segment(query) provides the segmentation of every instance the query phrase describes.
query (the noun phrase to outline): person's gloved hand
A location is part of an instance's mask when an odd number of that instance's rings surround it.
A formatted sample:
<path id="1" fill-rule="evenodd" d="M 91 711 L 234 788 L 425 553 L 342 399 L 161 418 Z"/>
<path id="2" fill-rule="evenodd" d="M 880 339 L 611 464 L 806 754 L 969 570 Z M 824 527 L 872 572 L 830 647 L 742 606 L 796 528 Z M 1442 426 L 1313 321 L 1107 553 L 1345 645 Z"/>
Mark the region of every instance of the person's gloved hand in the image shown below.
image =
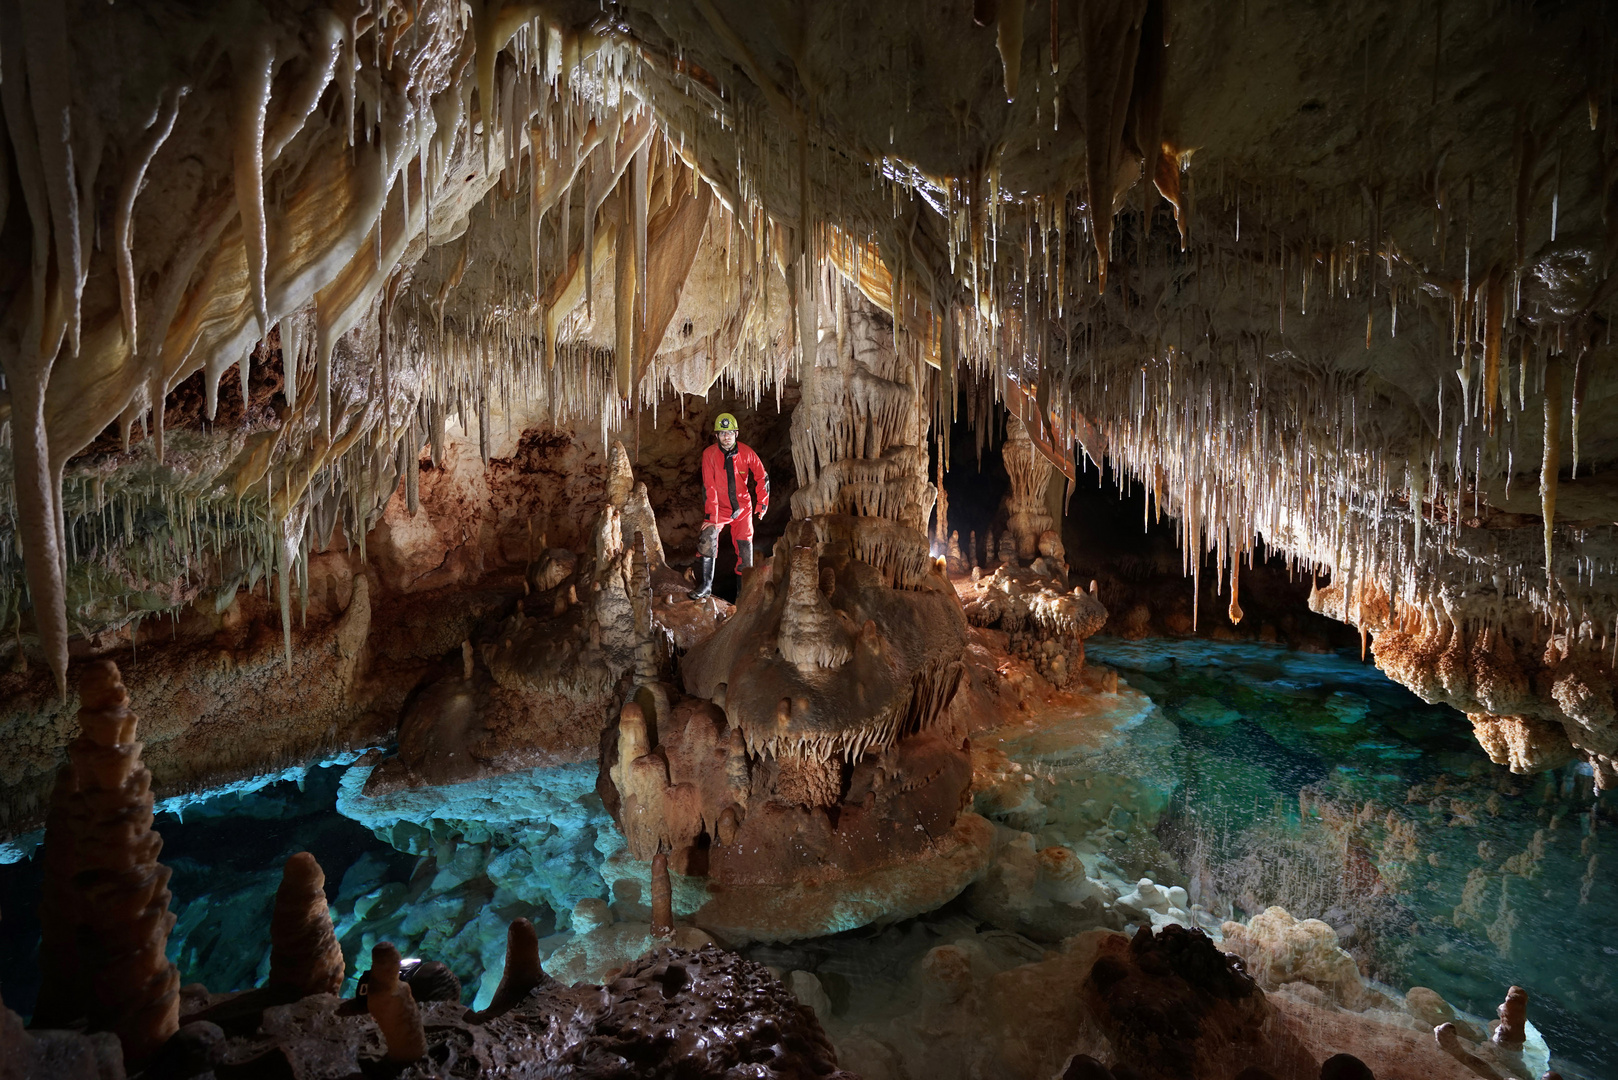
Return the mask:
<path id="1" fill-rule="evenodd" d="M 768 511 L 768 505 L 764 504 L 757 509 L 755 513 L 755 521 L 761 521 Z"/>

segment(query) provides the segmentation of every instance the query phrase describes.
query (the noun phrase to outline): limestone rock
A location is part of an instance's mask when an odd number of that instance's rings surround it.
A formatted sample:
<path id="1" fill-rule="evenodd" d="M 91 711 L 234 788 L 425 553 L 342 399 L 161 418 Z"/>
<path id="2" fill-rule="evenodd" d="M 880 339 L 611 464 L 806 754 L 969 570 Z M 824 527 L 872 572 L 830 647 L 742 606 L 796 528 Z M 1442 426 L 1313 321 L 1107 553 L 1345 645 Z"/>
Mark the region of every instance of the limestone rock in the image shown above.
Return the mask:
<path id="1" fill-rule="evenodd" d="M 0 1080 L 124 1080 L 125 1071 L 122 1051 L 116 1037 L 108 1033 L 87 1034 L 58 1030 L 26 1030 L 20 1017 L 0 1003 Z"/>
<path id="2" fill-rule="evenodd" d="M 142 743 L 136 740 L 137 717 L 128 709 L 129 700 L 115 663 L 97 660 L 81 676 L 80 736 L 70 745 L 70 762 L 60 775 L 46 838 L 46 888 L 42 909 L 42 969 L 47 973 L 37 1013 L 39 1021 L 50 1026 L 84 1016 L 92 1030 L 115 1032 L 131 1064 L 147 1062 L 178 1027 L 179 974 L 165 956 L 165 944 L 176 917 L 168 910 L 170 871 L 156 861 L 163 841 L 152 829 L 151 775 L 141 762 Z"/>
<path id="3" fill-rule="evenodd" d="M 823 1021 L 830 1019 L 832 1012 L 831 1002 L 819 979 L 811 971 L 795 970 L 789 973 L 786 983 L 788 988 L 801 1004 L 811 1009 L 817 1017 Z"/>
<path id="4" fill-rule="evenodd" d="M 318 994 L 335 994 L 340 991 L 345 975 L 345 962 L 334 932 L 324 890 L 325 874 L 309 852 L 300 852 L 287 859 L 276 897 L 270 930 L 272 945 L 268 986 L 296 997 Z"/>
<path id="5" fill-rule="evenodd" d="M 1120 937 L 1106 938 L 1084 984 L 1084 1001 L 1107 1036 L 1118 1059 L 1149 1079 L 1212 1080 L 1235 1073 L 1235 1063 L 1264 1066 L 1279 1075 L 1309 1075 L 1314 1063 L 1300 1042 L 1274 1031 L 1265 995 L 1229 956 L 1219 951 L 1203 932 L 1169 925 L 1154 933 L 1142 928 L 1130 942 Z"/>
<path id="6" fill-rule="evenodd" d="M 1317 919 L 1297 920 L 1283 908 L 1271 907 L 1245 924 L 1227 921 L 1222 927 L 1225 947 L 1243 958 L 1254 978 L 1266 989 L 1275 989 L 1294 981 L 1304 981 L 1324 991 L 1331 1000 L 1346 1008 L 1363 1009 L 1373 1001 L 1352 957 L 1339 947 L 1337 935 L 1330 925 Z"/>
<path id="7" fill-rule="evenodd" d="M 1410 989 L 1406 994 L 1406 1005 L 1411 1014 L 1427 1026 L 1436 1028 L 1455 1019 L 1454 1008 L 1440 995 L 1429 988 L 1417 986 Z"/>

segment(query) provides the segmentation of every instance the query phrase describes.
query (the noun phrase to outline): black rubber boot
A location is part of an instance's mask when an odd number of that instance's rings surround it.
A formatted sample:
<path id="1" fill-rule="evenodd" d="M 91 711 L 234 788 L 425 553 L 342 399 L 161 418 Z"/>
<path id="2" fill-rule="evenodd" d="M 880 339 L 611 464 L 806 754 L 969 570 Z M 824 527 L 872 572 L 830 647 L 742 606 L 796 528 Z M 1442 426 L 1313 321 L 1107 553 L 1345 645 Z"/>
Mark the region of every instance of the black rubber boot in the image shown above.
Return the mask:
<path id="1" fill-rule="evenodd" d="M 711 596 L 715 569 L 715 558 L 707 556 L 699 556 L 697 567 L 698 588 L 688 594 L 689 599 L 702 600 Z"/>
<path id="2" fill-rule="evenodd" d="M 753 569 L 753 545 L 751 540 L 737 541 L 738 554 L 737 569 L 743 571 Z"/>

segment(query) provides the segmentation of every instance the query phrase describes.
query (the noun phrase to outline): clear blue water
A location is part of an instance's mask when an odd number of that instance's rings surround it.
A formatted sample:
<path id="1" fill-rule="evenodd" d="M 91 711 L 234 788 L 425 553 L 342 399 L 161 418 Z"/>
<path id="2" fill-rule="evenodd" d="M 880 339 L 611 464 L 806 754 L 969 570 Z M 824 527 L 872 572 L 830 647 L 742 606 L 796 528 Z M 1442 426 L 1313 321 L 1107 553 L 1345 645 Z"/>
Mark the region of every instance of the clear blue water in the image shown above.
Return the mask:
<path id="1" fill-rule="evenodd" d="M 1150 760 L 1151 777 L 1135 787 L 1087 783 L 1084 768 L 1109 769 L 1099 757 L 1076 769 L 1046 769 L 1043 799 L 1089 805 L 1101 790 L 1118 790 L 1145 823 L 1196 899 L 1216 910 L 1250 914 L 1273 903 L 1334 923 L 1367 972 L 1399 989 L 1427 985 L 1467 1012 L 1488 1017 L 1512 982 L 1532 994 L 1531 1014 L 1569 1076 L 1618 1077 L 1618 941 L 1618 895 L 1600 864 L 1607 831 L 1618 827 L 1611 798 L 1594 796 L 1589 776 L 1574 768 L 1527 779 L 1490 764 L 1456 711 L 1424 704 L 1354 656 L 1316 656 L 1263 646 L 1191 641 L 1124 642 L 1102 638 L 1089 642 L 1089 658 L 1115 667 L 1158 707 L 1148 721 L 1120 735 L 1111 759 Z M 267 972 L 269 915 L 282 861 L 297 850 L 312 850 L 326 871 L 334 918 L 353 975 L 379 938 L 449 963 L 463 979 L 468 1004 L 490 991 L 500 972 L 506 923 L 519 915 L 533 919 L 550 948 L 563 940 L 573 903 L 607 893 L 598 868 L 623 843 L 594 796 L 591 765 L 542 770 L 367 805 L 355 797 L 369 770 L 365 764 L 326 764 L 247 788 L 172 803 L 158 818 L 178 921 L 169 946 L 186 982 L 203 982 L 215 991 L 254 985 Z M 27 1015 L 37 986 L 39 859 L 0 864 L 0 990 L 9 1006 Z M 1015 733 L 999 744 L 1018 758 Z"/>
<path id="2" fill-rule="evenodd" d="M 1424 984 L 1467 1012 L 1490 1018 L 1509 984 L 1523 985 L 1531 995 L 1530 1017 L 1568 1070 L 1599 1078 L 1618 1075 L 1618 888 L 1602 862 L 1618 844 L 1618 816 L 1610 793 L 1596 797 L 1587 767 L 1523 778 L 1491 763 L 1473 738 L 1466 718 L 1448 707 L 1427 705 L 1354 655 L 1320 656 L 1263 646 L 1198 641 L 1133 643 L 1102 638 L 1087 643 L 1089 659 L 1117 667 L 1128 683 L 1147 693 L 1181 732 L 1180 787 L 1156 831 L 1198 891 L 1250 913 L 1277 902 L 1299 917 L 1322 917 L 1342 931 L 1363 969 L 1400 990 Z"/>

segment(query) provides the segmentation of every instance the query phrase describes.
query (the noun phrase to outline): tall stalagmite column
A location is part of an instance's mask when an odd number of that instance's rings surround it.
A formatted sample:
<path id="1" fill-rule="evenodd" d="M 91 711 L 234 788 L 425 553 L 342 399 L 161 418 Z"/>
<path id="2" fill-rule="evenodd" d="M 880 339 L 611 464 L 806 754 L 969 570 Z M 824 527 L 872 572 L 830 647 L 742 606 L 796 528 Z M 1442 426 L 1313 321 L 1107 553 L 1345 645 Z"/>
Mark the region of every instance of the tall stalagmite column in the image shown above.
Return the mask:
<path id="1" fill-rule="evenodd" d="M 1042 534 L 1055 528 L 1054 521 L 1047 509 L 1047 490 L 1054 470 L 1044 456 L 1035 448 L 1022 421 L 1010 416 L 1007 427 L 1007 438 L 1002 451 L 1004 464 L 1010 481 L 1011 490 L 1007 497 L 1008 528 L 1016 540 L 1016 555 L 1025 564 L 1039 554 L 1039 539 Z"/>
<path id="2" fill-rule="evenodd" d="M 917 531 L 922 542 L 938 491 L 928 479 L 928 413 L 921 394 L 924 366 L 913 348 L 896 349 L 890 322 L 856 290 L 845 287 L 848 299 L 835 310 L 823 305 L 820 319 L 841 323 L 821 337 L 814 363 L 803 372 L 801 401 L 793 413 L 791 429 L 792 452 L 800 488 L 791 498 L 794 520 L 831 513 L 892 519 Z"/>
<path id="3" fill-rule="evenodd" d="M 335 935 L 324 890 L 325 874 L 310 852 L 298 852 L 289 858 L 283 867 L 283 878 L 276 895 L 271 924 L 272 953 L 267 985 L 292 1000 L 312 994 L 336 994 L 340 992 L 346 971 L 343 954 Z"/>
<path id="4" fill-rule="evenodd" d="M 131 1066 L 149 1059 L 178 1028 L 179 973 L 165 957 L 166 940 L 176 918 L 168 909 L 170 870 L 157 862 L 163 841 L 153 829 L 152 777 L 141 761 L 143 743 L 136 741 L 137 722 L 115 664 L 101 660 L 87 667 L 81 679 L 80 736 L 69 745 L 69 762 L 60 773 L 47 824 L 41 955 L 44 978 L 35 1025 L 59 1026 L 85 1019 L 90 1029 L 115 1032 Z"/>

